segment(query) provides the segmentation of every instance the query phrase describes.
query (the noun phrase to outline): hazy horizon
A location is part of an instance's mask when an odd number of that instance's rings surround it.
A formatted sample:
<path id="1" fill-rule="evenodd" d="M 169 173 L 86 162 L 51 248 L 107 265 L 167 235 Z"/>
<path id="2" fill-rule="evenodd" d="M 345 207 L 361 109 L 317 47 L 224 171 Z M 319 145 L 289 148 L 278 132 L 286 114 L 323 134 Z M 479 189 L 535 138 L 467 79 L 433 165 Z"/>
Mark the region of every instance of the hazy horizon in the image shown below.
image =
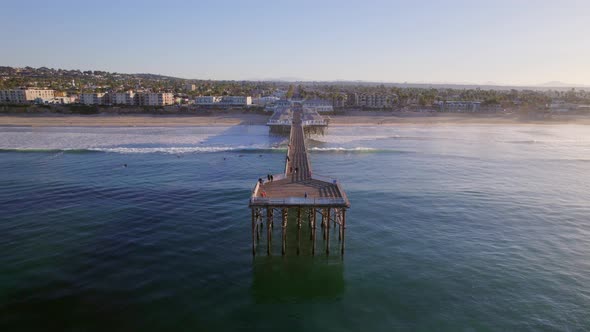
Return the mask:
<path id="1" fill-rule="evenodd" d="M 538 86 L 550 83 L 575 86 L 590 86 L 590 67 L 587 63 L 590 53 L 590 45 L 580 37 L 590 26 L 584 14 L 590 9 L 590 3 L 574 0 L 560 2 L 519 0 L 479 4 L 467 1 L 405 3 L 396 1 L 372 1 L 361 3 L 326 1 L 318 3 L 303 0 L 296 3 L 256 1 L 245 3 L 234 1 L 201 2 L 173 1 L 162 3 L 151 1 L 132 1 L 121 4 L 106 0 L 98 7 L 89 8 L 72 1 L 8 3 L 0 14 L 0 26 L 6 31 L 18 31 L 6 40 L 0 58 L 0 65 L 19 67 L 25 66 L 105 71 L 127 73 L 149 73 L 190 79 L 243 80 L 291 79 L 305 81 L 356 81 L 419 84 L 444 84 Z"/>

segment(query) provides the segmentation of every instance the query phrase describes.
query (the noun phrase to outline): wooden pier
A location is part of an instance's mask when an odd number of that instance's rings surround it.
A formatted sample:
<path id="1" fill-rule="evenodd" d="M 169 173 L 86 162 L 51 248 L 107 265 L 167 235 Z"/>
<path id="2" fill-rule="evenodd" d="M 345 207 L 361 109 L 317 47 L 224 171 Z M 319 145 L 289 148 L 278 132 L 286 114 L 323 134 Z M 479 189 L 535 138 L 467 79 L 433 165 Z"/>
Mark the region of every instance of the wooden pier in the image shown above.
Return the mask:
<path id="1" fill-rule="evenodd" d="M 292 115 L 288 150 L 285 159 L 285 168 L 282 174 L 273 174 L 273 181 L 265 177 L 262 181 L 258 181 L 252 193 L 249 204 L 252 214 L 252 254 L 256 254 L 265 220 L 266 224 L 267 238 L 266 242 L 267 254 L 271 255 L 272 241 L 272 233 L 275 219 L 280 219 L 282 230 L 282 255 L 286 253 L 287 224 L 290 211 L 296 213 L 297 233 L 297 254 L 300 254 L 301 240 L 301 229 L 305 220 L 310 229 L 311 253 L 315 255 L 316 245 L 316 222 L 320 221 L 326 254 L 330 254 L 330 227 L 338 232 L 340 252 L 344 254 L 344 243 L 346 224 L 346 209 L 350 207 L 348 199 L 339 182 L 335 179 L 314 175 L 311 166 L 308 156 L 304 136 L 304 123 L 301 110 L 295 110 Z"/>

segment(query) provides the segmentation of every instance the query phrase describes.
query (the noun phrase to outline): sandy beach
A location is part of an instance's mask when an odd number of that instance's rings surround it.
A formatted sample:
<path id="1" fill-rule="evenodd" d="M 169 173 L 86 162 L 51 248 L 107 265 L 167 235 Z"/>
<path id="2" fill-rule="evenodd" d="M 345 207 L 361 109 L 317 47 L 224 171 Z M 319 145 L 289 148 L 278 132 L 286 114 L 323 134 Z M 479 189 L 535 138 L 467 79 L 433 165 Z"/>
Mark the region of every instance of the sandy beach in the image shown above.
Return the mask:
<path id="1" fill-rule="evenodd" d="M 166 115 L 47 115 L 0 115 L 0 126 L 25 126 L 40 127 L 44 126 L 49 127 L 75 126 L 108 127 L 151 127 L 184 126 L 222 126 L 245 125 L 262 125 L 266 123 L 268 117 L 264 115 L 250 114 L 231 114 L 204 116 Z"/>
<path id="2" fill-rule="evenodd" d="M 337 126 L 365 126 L 430 125 L 472 125 L 476 124 L 487 125 L 495 125 L 540 124 L 546 125 L 565 124 L 579 124 L 590 125 L 590 117 L 579 115 L 553 115 L 549 118 L 523 118 L 514 114 L 468 114 L 450 113 L 442 114 L 407 112 L 409 113 L 391 112 L 378 112 L 350 111 L 343 115 L 336 115 L 330 116 L 330 124 Z"/>
<path id="3" fill-rule="evenodd" d="M 64 115 L 54 114 L 16 115 L 12 114 L 0 115 L 0 126 L 61 127 L 67 126 L 94 127 L 156 127 L 179 126 L 223 126 L 246 125 L 265 125 L 268 119 L 268 115 L 233 113 L 203 116 L 189 115 L 103 115 Z M 542 124 L 546 125 L 559 124 L 590 124 L 590 117 L 571 115 L 555 115 L 549 119 L 523 119 L 513 115 L 482 115 L 460 114 L 437 114 L 377 112 L 348 112 L 343 115 L 330 115 L 330 126 L 385 126 L 408 125 L 467 125 L 480 124 L 484 125 L 521 124 Z"/>

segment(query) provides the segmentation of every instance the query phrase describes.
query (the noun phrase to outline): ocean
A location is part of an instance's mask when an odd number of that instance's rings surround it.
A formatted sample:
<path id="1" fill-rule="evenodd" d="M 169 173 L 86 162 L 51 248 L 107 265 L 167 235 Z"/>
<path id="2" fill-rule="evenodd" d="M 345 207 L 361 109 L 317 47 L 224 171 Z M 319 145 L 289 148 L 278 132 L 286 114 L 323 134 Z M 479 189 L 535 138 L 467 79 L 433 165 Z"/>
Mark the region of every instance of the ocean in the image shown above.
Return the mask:
<path id="1" fill-rule="evenodd" d="M 280 256 L 280 227 L 274 228 L 273 255 L 252 257 L 249 196 L 257 178 L 282 171 L 287 138 L 269 135 L 266 126 L 239 126 L 223 127 L 170 127 L 164 128 L 0 127 L 0 331 L 125 331 L 232 331 L 236 330 L 305 331 L 590 331 L 590 127 L 573 125 L 413 125 L 362 127 L 330 127 L 325 134 L 307 139 L 314 174 L 339 178 L 353 206 L 347 211 L 346 252 L 340 257 L 336 232 L 331 232 L 332 255 L 328 256 L 318 249 L 314 258 L 309 253 L 309 241 L 303 241 L 302 255 L 297 256 L 290 235 L 287 256 Z M 321 235 L 316 246 L 323 248 Z"/>

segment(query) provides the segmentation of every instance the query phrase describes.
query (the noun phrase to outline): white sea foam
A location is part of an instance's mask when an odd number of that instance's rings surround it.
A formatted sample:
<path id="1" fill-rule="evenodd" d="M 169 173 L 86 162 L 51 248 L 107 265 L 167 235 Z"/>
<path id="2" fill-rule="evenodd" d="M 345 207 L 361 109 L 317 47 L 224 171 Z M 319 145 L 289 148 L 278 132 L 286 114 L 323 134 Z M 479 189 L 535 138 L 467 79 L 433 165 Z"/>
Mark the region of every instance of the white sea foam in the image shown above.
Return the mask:
<path id="1" fill-rule="evenodd" d="M 309 149 L 310 151 L 327 152 L 363 152 L 376 151 L 377 149 L 366 147 L 349 147 L 351 148 L 345 147 L 313 147 Z"/>
<path id="2" fill-rule="evenodd" d="M 285 150 L 274 147 L 268 147 L 236 146 L 232 147 L 226 146 L 204 146 L 200 147 L 118 147 L 96 148 L 91 148 L 87 150 L 92 151 L 127 154 L 138 153 L 154 153 L 177 154 L 200 153 L 212 153 L 219 152 L 240 151 L 249 152 L 275 150 Z"/>

